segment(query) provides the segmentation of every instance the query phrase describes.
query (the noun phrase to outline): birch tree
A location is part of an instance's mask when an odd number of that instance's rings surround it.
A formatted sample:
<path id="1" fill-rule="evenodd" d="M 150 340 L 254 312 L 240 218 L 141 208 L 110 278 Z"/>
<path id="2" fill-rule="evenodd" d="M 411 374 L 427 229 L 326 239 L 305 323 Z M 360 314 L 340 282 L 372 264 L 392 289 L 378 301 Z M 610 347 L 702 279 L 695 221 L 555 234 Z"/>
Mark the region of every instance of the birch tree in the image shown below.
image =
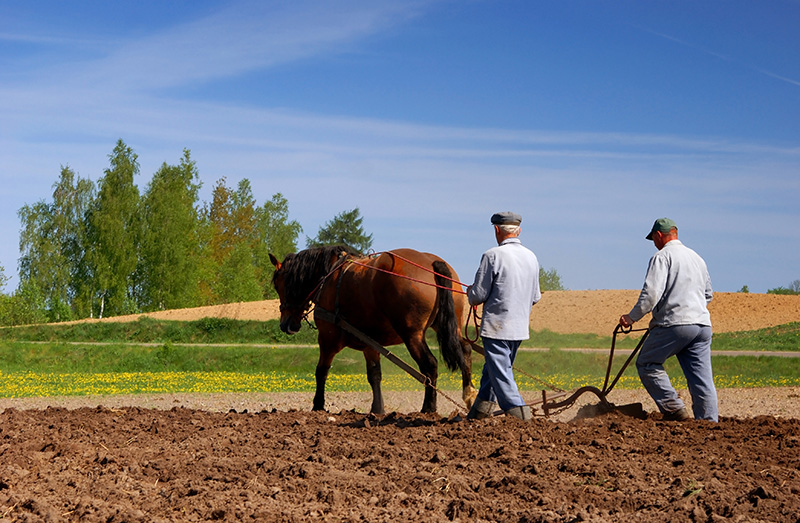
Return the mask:
<path id="1" fill-rule="evenodd" d="M 161 310 L 196 306 L 200 304 L 199 291 L 200 263 L 199 242 L 199 212 L 197 207 L 200 184 L 195 162 L 191 160 L 190 151 L 185 149 L 179 166 L 171 166 L 164 163 L 151 180 L 142 199 L 141 211 L 143 226 L 142 230 L 140 275 L 142 283 L 140 301 L 145 310 Z"/>
<path id="2" fill-rule="evenodd" d="M 37 288 L 51 321 L 69 320 L 74 314 L 80 317 L 89 312 L 91 305 L 86 291 L 89 277 L 85 261 L 87 245 L 85 216 L 94 195 L 94 184 L 89 180 L 80 178 L 68 167 L 62 167 L 59 180 L 54 184 L 53 199 L 51 203 L 40 201 L 32 205 L 25 205 L 18 212 L 22 226 L 20 236 L 20 282 L 26 284 L 28 290 Z"/>
<path id="3" fill-rule="evenodd" d="M 136 272 L 138 261 L 138 247 L 141 233 L 139 215 L 139 192 L 133 180 L 139 172 L 138 155 L 120 139 L 109 157 L 110 167 L 99 181 L 98 195 L 89 213 L 88 222 L 89 239 L 92 246 L 87 258 L 93 268 L 93 283 L 98 304 L 99 317 L 136 312 L 136 291 L 137 285 Z"/>
<path id="4" fill-rule="evenodd" d="M 269 260 L 269 253 L 273 254 L 280 260 L 284 259 L 286 255 L 297 251 L 297 241 L 302 229 L 298 222 L 289 219 L 289 208 L 287 199 L 280 193 L 276 193 L 271 199 L 258 209 L 258 241 L 255 252 L 256 264 L 260 271 L 260 280 L 265 298 L 276 298 L 277 295 L 271 283 L 272 275 L 275 269 L 273 265 Z"/>

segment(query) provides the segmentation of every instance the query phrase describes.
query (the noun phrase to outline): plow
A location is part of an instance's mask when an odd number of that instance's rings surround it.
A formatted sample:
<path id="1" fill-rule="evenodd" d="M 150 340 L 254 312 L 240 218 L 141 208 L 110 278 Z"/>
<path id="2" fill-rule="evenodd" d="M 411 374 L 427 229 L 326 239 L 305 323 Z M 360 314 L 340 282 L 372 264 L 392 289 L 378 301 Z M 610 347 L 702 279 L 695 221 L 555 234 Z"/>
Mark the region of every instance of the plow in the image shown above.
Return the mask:
<path id="1" fill-rule="evenodd" d="M 603 414 L 611 412 L 618 412 L 633 417 L 642 419 L 646 418 L 646 414 L 641 403 L 618 405 L 609 401 L 608 396 L 616 385 L 641 348 L 649 333 L 649 328 L 640 329 L 626 328 L 619 325 L 614 328 L 604 382 L 602 388 L 590 385 L 582 386 L 570 391 L 564 391 L 550 384 L 515 367 L 514 371 L 520 373 L 545 385 L 547 389 L 541 389 L 541 398 L 527 403 L 531 410 L 541 410 L 543 416 L 547 417 L 565 410 L 573 406 L 581 396 L 588 393 L 593 394 L 600 401 L 594 407 L 594 414 Z M 629 334 L 633 332 L 643 332 L 636 346 L 631 352 L 611 379 L 618 334 Z M 483 355 L 483 347 L 470 340 L 473 350 Z M 502 410 L 497 410 L 494 415 L 504 414 Z"/>
<path id="2" fill-rule="evenodd" d="M 554 393 L 548 398 L 547 391 L 542 390 L 542 398 L 538 402 L 545 416 L 549 416 L 551 412 L 562 410 L 571 407 L 584 393 L 591 393 L 598 397 L 599 402 L 597 406 L 599 413 L 605 413 L 613 411 L 639 418 L 647 418 L 641 403 L 636 403 L 621 405 L 616 405 L 608 400 L 608 396 L 637 354 L 641 348 L 649 333 L 649 329 L 637 329 L 627 328 L 617 325 L 614 329 L 605 376 L 603 387 L 599 388 L 592 386 L 583 386 L 569 393 L 561 392 Z M 637 331 L 644 331 L 635 348 L 620 367 L 612 380 L 610 380 L 614 359 L 617 336 L 620 333 L 628 334 Z"/>

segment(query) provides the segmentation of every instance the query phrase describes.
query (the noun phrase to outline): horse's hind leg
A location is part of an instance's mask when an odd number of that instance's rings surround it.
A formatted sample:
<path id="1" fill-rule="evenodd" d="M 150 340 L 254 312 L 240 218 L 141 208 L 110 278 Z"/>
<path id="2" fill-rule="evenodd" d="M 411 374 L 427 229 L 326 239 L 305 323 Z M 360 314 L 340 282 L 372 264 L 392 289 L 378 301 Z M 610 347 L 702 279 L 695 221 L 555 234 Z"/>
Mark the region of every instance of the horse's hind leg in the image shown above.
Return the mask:
<path id="1" fill-rule="evenodd" d="M 437 412 L 437 393 L 435 389 L 438 376 L 437 360 L 430 350 L 424 338 L 424 334 L 421 332 L 406 341 L 406 345 L 411 356 L 417 363 L 421 373 L 429 379 L 430 383 L 425 386 L 425 394 L 421 411 L 423 413 L 433 413 Z"/>
<path id="2" fill-rule="evenodd" d="M 472 350 L 471 345 L 467 340 L 462 338 L 461 343 L 464 356 L 465 367 L 462 370 L 462 398 L 465 403 L 467 411 L 471 408 L 477 396 L 477 392 L 472 383 Z"/>
<path id="3" fill-rule="evenodd" d="M 367 378 L 372 390 L 373 399 L 370 411 L 375 414 L 384 414 L 384 403 L 381 388 L 382 373 L 381 366 L 380 355 L 377 351 L 370 349 L 364 349 L 364 354 L 366 365 Z"/>

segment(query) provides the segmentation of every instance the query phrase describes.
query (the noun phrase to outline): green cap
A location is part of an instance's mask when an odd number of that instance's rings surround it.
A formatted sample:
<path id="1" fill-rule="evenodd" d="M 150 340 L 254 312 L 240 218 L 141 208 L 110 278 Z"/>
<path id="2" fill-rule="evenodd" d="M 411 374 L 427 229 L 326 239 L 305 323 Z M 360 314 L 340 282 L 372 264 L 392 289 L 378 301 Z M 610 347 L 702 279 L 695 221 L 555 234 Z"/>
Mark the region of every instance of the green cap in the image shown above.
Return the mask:
<path id="1" fill-rule="evenodd" d="M 657 231 L 663 233 L 667 233 L 673 229 L 677 229 L 677 226 L 674 221 L 668 218 L 658 218 L 654 223 L 650 232 L 646 237 L 647 240 L 652 240 L 653 233 Z"/>

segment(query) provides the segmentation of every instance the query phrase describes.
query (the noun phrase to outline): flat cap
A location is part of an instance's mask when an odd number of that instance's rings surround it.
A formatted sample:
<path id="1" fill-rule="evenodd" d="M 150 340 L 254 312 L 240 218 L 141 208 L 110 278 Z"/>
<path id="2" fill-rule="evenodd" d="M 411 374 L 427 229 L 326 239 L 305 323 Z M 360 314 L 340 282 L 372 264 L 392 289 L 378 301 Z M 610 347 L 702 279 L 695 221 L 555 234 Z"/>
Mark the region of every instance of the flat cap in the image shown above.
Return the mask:
<path id="1" fill-rule="evenodd" d="M 491 223 L 494 225 L 521 225 L 522 217 L 518 214 L 513 212 L 507 211 L 503 212 L 495 213 L 491 218 Z"/>
<path id="2" fill-rule="evenodd" d="M 676 223 L 672 220 L 668 218 L 660 218 L 655 221 L 650 232 L 646 237 L 647 240 L 652 240 L 653 233 L 657 231 L 663 233 L 669 233 L 673 229 L 677 229 Z"/>

